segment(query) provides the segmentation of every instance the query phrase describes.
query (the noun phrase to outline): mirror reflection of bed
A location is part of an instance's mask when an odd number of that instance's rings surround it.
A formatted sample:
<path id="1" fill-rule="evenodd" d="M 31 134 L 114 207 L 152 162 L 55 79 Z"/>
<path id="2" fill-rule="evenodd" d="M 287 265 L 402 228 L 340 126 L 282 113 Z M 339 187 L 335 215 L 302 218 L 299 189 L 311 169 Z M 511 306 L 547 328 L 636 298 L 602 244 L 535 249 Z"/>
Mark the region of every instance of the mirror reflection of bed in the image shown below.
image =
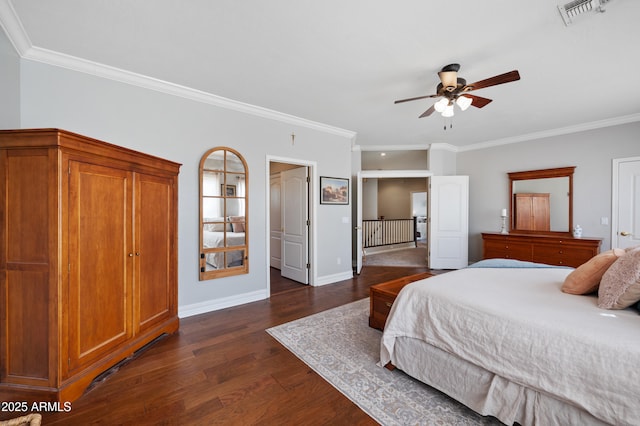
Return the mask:
<path id="1" fill-rule="evenodd" d="M 245 220 L 244 216 L 230 216 L 227 218 L 204 218 L 203 233 L 203 246 L 206 248 L 245 246 L 245 237 L 244 226 Z M 225 252 L 206 253 L 206 271 L 236 267 L 243 265 L 244 255 L 244 250 L 233 250 L 226 252 L 226 265 L 225 262 Z"/>

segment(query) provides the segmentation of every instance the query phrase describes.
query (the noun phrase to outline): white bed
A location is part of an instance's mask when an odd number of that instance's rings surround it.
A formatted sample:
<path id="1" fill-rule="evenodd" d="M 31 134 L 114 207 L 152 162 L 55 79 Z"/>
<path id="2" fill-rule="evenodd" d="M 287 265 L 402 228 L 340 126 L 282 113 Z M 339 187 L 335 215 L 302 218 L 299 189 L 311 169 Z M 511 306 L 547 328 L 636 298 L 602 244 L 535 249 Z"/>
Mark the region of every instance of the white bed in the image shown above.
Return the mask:
<path id="1" fill-rule="evenodd" d="M 539 425 L 638 424 L 640 420 L 640 316 L 635 308 L 612 311 L 597 308 L 597 296 L 579 296 L 562 293 L 560 289 L 569 269 L 549 268 L 469 268 L 440 275 L 410 284 L 401 291 L 392 307 L 381 341 L 380 365 L 390 363 L 412 376 L 448 394 L 481 414 L 494 416 L 506 424 Z"/>
<path id="2" fill-rule="evenodd" d="M 205 230 L 203 233 L 203 244 L 205 248 L 209 248 L 224 247 L 224 239 L 226 234 L 227 247 L 240 246 L 245 246 L 245 232 L 233 232 L 229 231 L 225 232 L 215 231 L 209 231 Z M 215 252 L 206 254 L 206 260 L 209 265 L 216 269 L 242 265 L 244 257 L 244 251 L 239 249 L 240 250 L 227 251 L 227 265 L 224 265 L 224 252 Z"/>

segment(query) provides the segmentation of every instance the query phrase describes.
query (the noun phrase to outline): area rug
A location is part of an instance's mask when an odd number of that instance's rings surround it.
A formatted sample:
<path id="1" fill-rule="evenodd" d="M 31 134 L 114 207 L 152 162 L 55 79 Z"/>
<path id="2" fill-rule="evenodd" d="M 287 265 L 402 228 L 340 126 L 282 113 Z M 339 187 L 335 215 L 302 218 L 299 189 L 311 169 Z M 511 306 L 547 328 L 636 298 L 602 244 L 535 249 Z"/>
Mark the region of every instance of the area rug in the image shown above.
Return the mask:
<path id="1" fill-rule="evenodd" d="M 368 326 L 369 302 L 368 298 L 265 330 L 272 336 L 379 423 L 383 425 L 501 425 L 496 419 L 481 416 L 442 393 L 408 376 L 399 370 L 391 371 L 378 366 L 381 332 Z"/>

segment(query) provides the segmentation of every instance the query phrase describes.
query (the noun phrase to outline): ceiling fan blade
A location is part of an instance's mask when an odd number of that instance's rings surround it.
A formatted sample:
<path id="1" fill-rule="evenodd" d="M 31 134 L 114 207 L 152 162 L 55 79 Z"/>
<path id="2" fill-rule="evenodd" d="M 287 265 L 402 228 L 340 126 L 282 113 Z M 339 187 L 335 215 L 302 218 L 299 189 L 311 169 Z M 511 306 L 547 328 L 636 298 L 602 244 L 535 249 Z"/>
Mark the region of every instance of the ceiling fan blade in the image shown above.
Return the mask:
<path id="1" fill-rule="evenodd" d="M 419 118 L 421 118 L 429 116 L 435 111 L 435 107 L 433 106 L 431 106 L 431 107 L 419 116 Z"/>
<path id="2" fill-rule="evenodd" d="M 435 94 L 431 95 L 421 96 L 418 97 L 410 98 L 399 100 L 394 101 L 394 104 L 417 100 L 429 98 L 439 97 L 441 95 Z"/>
<path id="3" fill-rule="evenodd" d="M 502 84 L 510 82 L 519 80 L 520 78 L 519 72 L 516 70 L 514 70 L 509 72 L 491 77 L 484 80 L 469 84 L 465 86 L 464 91 L 476 90 L 488 87 Z"/>
<path id="4" fill-rule="evenodd" d="M 478 108 L 481 108 L 492 102 L 492 99 L 490 99 L 466 93 L 463 96 L 473 99 L 471 105 Z"/>

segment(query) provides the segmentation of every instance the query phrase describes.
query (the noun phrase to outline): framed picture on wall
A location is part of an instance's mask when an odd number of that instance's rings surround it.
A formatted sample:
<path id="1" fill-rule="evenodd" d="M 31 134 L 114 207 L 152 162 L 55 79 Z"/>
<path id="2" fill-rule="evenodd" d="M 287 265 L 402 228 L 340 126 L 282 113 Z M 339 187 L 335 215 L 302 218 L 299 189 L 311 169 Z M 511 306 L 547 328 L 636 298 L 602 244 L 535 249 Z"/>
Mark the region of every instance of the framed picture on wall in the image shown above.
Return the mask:
<path id="1" fill-rule="evenodd" d="M 229 197 L 235 197 L 236 195 L 236 186 L 234 185 L 228 185 L 221 184 L 221 191 L 224 196 Z"/>
<path id="2" fill-rule="evenodd" d="M 326 204 L 349 205 L 349 179 L 329 177 L 324 177 L 320 176 L 320 204 Z"/>

